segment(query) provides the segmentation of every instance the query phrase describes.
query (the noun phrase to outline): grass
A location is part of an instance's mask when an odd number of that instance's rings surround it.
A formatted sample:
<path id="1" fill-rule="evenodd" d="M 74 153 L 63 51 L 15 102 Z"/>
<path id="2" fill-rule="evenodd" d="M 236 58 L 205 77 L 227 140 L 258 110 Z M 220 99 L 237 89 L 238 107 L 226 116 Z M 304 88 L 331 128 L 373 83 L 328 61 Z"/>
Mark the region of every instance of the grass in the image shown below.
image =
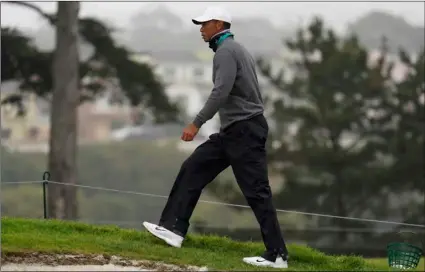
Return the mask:
<path id="1" fill-rule="evenodd" d="M 140 259 L 156 261 L 163 261 L 170 264 L 206 266 L 211 270 L 260 270 L 262 269 L 246 265 L 241 261 L 242 257 L 260 254 L 264 248 L 263 244 L 250 242 L 237 242 L 227 238 L 212 236 L 205 236 L 189 235 L 182 248 L 178 249 L 173 248 L 143 231 L 123 229 L 112 226 L 97 226 L 73 222 L 66 222 L 58 220 L 43 220 L 8 218 L 2 218 L 1 235 L 2 254 L 29 252 L 58 253 L 93 254 L 100 254 L 117 255 L 134 259 Z M 305 246 L 295 245 L 289 245 L 290 257 L 289 264 L 290 270 L 363 271 L 389 270 L 385 259 L 368 260 L 355 256 L 334 256 L 326 255 L 314 249 Z"/>

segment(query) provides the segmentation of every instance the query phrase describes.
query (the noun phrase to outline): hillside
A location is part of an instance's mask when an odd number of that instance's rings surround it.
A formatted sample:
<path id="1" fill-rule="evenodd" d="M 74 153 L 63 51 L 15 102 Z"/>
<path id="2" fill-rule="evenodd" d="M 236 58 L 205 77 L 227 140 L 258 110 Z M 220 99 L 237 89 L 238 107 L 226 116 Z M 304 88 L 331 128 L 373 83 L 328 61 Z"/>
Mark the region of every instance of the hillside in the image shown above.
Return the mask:
<path id="1" fill-rule="evenodd" d="M 414 26 L 410 25 L 404 18 L 395 16 L 381 12 L 372 12 L 365 15 L 354 22 L 348 27 L 348 31 L 356 33 L 359 37 L 361 42 L 369 49 L 374 49 L 379 47 L 383 36 L 385 36 L 388 40 L 388 44 L 392 52 L 397 52 L 399 47 L 401 47 L 411 52 L 417 52 L 424 47 L 425 29 L 424 27 Z"/>
<path id="2" fill-rule="evenodd" d="M 211 236 L 189 236 L 181 249 L 172 248 L 144 232 L 133 230 L 126 230 L 111 226 L 96 226 L 79 223 L 53 220 L 37 220 L 6 218 L 2 218 L 1 238 L 2 256 L 2 262 L 10 260 L 17 256 L 22 260 L 27 256 L 34 256 L 34 253 L 54 256 L 59 253 L 68 254 L 103 254 L 103 258 L 113 255 L 118 255 L 123 258 L 131 258 L 137 260 L 163 261 L 167 263 L 183 266 L 192 265 L 206 267 L 210 270 L 261 270 L 245 264 L 240 260 L 245 256 L 260 254 L 263 249 L 263 245 L 259 243 L 248 243 L 236 242 L 226 238 Z M 349 256 L 329 256 L 308 247 L 293 244 L 289 245 L 290 257 L 289 265 L 291 270 L 313 270 L 356 271 L 388 270 L 385 260 L 381 261 L 370 261 L 359 257 Z M 88 258 L 83 258 L 87 264 Z"/>
<path id="3" fill-rule="evenodd" d="M 131 19 L 128 27 L 113 33 L 117 43 L 125 45 L 136 51 L 192 51 L 205 50 L 207 47 L 200 37 L 198 28 L 188 24 L 164 5 L 158 4 L 148 9 L 139 10 Z M 396 52 L 400 46 L 411 52 L 417 52 L 424 44 L 424 27 L 410 25 L 404 18 L 377 11 L 372 11 L 359 18 L 347 26 L 347 31 L 356 33 L 359 37 L 361 42 L 370 50 L 379 47 L 382 35 L 388 38 L 391 51 Z M 236 38 L 247 46 L 251 52 L 273 52 L 279 50 L 282 46 L 282 38 L 288 39 L 295 34 L 295 28 L 289 31 L 292 26 L 285 26 L 285 30 L 277 28 L 268 19 L 260 17 L 252 17 L 248 18 L 236 18 L 232 28 Z M 35 39 L 37 45 L 44 50 L 52 50 L 54 42 L 54 32 L 50 26 L 46 25 L 34 31 L 25 28 L 25 32 Z M 82 44 L 82 53 L 84 57 L 90 55 L 90 48 Z"/>

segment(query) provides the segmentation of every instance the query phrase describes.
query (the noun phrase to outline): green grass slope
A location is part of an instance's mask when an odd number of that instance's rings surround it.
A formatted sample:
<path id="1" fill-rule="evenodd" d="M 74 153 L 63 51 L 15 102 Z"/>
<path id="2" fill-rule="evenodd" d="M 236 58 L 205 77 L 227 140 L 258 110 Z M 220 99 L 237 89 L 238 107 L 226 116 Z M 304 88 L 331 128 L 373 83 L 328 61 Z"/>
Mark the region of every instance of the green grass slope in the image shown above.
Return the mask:
<path id="1" fill-rule="evenodd" d="M 2 254 L 28 252 L 90 254 L 101 254 L 116 255 L 130 258 L 157 261 L 163 261 L 170 264 L 206 266 L 211 270 L 262 270 L 245 264 L 240 260 L 246 256 L 256 255 L 262 253 L 264 246 L 260 243 L 254 243 L 238 242 L 225 238 L 214 236 L 203 236 L 189 235 L 182 248 L 178 249 L 170 247 L 161 241 L 142 231 L 122 229 L 111 226 L 97 226 L 73 222 L 67 222 L 56 220 L 41 220 L 6 218 L 2 218 L 1 235 Z M 370 262 L 360 257 L 350 256 L 329 256 L 308 247 L 296 245 L 289 245 L 290 257 L 289 264 L 291 270 L 334 270 L 343 271 L 361 270 L 366 271 L 389 270 L 385 260 Z"/>

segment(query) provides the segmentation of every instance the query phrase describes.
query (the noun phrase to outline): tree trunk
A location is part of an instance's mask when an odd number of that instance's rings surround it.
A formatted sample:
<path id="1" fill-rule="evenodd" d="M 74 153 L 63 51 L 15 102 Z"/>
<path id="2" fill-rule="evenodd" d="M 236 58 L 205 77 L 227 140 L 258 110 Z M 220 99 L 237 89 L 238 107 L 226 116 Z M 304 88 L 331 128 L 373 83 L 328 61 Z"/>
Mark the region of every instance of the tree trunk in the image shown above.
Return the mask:
<path id="1" fill-rule="evenodd" d="M 53 181 L 66 184 L 76 184 L 77 173 L 76 164 L 77 140 L 77 110 L 79 103 L 80 94 L 79 89 L 79 56 L 77 44 L 78 44 L 78 16 L 80 5 L 76 0 L 72 2 L 58 2 L 58 6 L 56 26 L 56 44 L 53 62 L 53 93 L 51 109 L 50 147 L 48 160 L 48 164 L 51 175 Z M 48 193 L 49 197 L 48 210 L 50 218 L 60 218 L 62 214 L 65 219 L 76 219 L 78 213 L 76 199 L 76 188 L 71 186 L 63 185 L 50 184 Z M 58 204 L 61 197 L 64 202 L 64 211 L 58 211 Z"/>
<path id="2" fill-rule="evenodd" d="M 334 162 L 332 171 L 334 175 L 336 183 L 336 200 L 337 216 L 343 217 L 347 216 L 346 206 L 344 200 L 345 184 L 344 179 L 341 172 L 344 167 L 344 163 L 341 154 L 341 150 L 338 141 L 340 138 L 340 133 L 335 133 L 330 136 L 332 144 L 332 148 L 336 158 Z M 347 241 L 347 230 L 346 232 L 347 223 L 345 219 L 340 219 L 336 219 L 336 225 L 339 227 L 338 240 L 341 245 Z"/>
<path id="3" fill-rule="evenodd" d="M 346 209 L 344 201 L 344 184 L 340 174 L 339 173 L 336 175 L 337 183 L 337 216 L 344 217 L 348 216 L 347 215 Z M 344 244 L 347 240 L 347 233 L 346 228 L 347 224 L 345 219 L 338 219 L 339 234 L 338 237 L 339 243 Z"/>

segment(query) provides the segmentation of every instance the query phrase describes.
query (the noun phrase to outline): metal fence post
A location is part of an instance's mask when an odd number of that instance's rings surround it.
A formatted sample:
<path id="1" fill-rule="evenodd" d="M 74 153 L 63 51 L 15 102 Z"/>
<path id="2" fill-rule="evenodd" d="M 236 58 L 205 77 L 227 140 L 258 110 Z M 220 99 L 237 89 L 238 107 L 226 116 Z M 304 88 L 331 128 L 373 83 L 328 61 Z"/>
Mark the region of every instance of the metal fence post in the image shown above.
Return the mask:
<path id="1" fill-rule="evenodd" d="M 43 173 L 43 205 L 44 219 L 47 219 L 48 215 L 47 210 L 47 189 L 48 183 L 50 179 L 50 173 L 47 171 Z"/>

